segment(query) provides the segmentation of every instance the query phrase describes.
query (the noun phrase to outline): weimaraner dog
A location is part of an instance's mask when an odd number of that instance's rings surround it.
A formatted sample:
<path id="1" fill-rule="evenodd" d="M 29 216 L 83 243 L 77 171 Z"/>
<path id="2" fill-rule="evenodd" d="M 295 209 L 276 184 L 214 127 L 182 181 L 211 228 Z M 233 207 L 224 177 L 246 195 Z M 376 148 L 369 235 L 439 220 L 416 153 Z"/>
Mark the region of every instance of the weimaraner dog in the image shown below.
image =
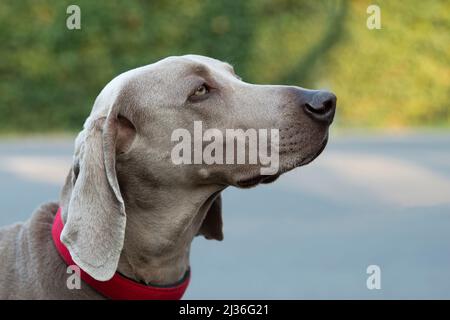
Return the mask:
<path id="1" fill-rule="evenodd" d="M 189 269 L 189 256 L 191 243 L 197 234 L 209 239 L 223 240 L 220 192 L 229 186 L 244 188 L 274 181 L 280 174 L 309 163 L 319 155 L 328 141 L 328 130 L 335 114 L 336 98 L 333 93 L 290 86 L 249 84 L 240 79 L 229 64 L 205 56 L 187 55 L 166 58 L 158 62 L 123 73 L 111 81 L 96 98 L 92 111 L 76 139 L 72 166 L 66 180 L 58 203 L 48 203 L 41 206 L 28 221 L 0 229 L 0 299 L 102 299 L 106 297 L 82 280 L 81 288 L 69 288 L 67 280 L 71 275 L 67 264 L 56 249 L 51 230 L 56 212 L 60 209 L 63 228 L 59 239 L 69 252 L 75 264 L 89 276 L 101 282 L 108 280 L 117 274 L 142 286 L 169 286 L 182 280 Z M 205 128 L 215 128 L 223 133 L 227 129 L 266 129 L 275 128 L 279 130 L 279 168 L 275 175 L 261 175 L 261 164 L 223 164 L 217 163 L 175 164 L 171 156 L 175 143 L 171 138 L 173 131 L 181 127 L 193 132 L 193 121 L 201 121 Z"/>

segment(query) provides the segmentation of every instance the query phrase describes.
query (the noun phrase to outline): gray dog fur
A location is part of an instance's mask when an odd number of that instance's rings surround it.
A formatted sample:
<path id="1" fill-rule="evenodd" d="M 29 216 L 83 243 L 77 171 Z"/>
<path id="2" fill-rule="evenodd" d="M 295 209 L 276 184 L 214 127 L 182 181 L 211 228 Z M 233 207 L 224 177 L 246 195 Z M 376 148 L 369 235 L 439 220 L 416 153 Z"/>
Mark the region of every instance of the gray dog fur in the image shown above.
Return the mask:
<path id="1" fill-rule="evenodd" d="M 189 266 L 189 253 L 192 240 L 198 233 L 209 239 L 223 240 L 220 192 L 228 186 L 245 187 L 271 182 L 283 173 L 312 161 L 327 143 L 329 123 L 313 120 L 300 106 L 318 92 L 290 86 L 255 85 L 243 82 L 235 73 L 229 64 L 204 56 L 189 55 L 178 57 L 169 57 L 153 64 L 125 72 L 111 81 L 98 96 L 92 110 L 75 142 L 73 163 L 62 190 L 59 203 L 43 204 L 26 223 L 0 228 L 0 299 L 99 299 L 104 298 L 83 282 L 81 290 L 69 290 L 65 284 L 69 276 L 66 265 L 57 253 L 51 238 L 51 225 L 59 204 L 63 208 L 62 215 L 65 225 L 61 237 L 76 263 L 97 280 L 108 280 L 117 271 L 134 280 L 149 284 L 172 284 L 182 278 Z M 278 174 L 269 178 L 259 174 L 260 165 L 174 165 L 170 157 L 173 143 L 170 139 L 172 131 L 177 128 L 192 129 L 193 120 L 200 120 L 209 128 L 217 128 L 223 131 L 227 128 L 280 128 L 280 168 Z M 205 100 L 193 102 L 188 99 L 191 92 L 206 82 L 213 89 Z"/>

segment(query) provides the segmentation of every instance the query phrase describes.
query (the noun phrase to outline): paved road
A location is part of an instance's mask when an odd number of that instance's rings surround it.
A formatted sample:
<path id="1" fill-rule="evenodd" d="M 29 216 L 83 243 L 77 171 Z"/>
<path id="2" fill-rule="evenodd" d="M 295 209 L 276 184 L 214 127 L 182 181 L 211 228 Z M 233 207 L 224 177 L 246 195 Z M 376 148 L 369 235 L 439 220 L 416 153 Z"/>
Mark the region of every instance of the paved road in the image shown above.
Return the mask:
<path id="1" fill-rule="evenodd" d="M 192 253 L 193 279 L 186 298 L 392 298 L 450 298 L 450 134 L 418 133 L 402 135 L 370 135 L 334 136 L 325 152 L 312 164 L 283 176 L 274 184 L 247 190 L 228 189 L 224 193 L 224 212 L 225 238 L 223 242 L 208 241 L 198 237 L 194 242 Z M 37 205 L 48 200 L 56 199 L 71 158 L 72 140 L 34 140 L 12 140 L 0 142 L 0 225 L 26 219 Z M 368 290 L 366 286 L 366 267 L 377 264 L 381 269 L 381 290 Z"/>

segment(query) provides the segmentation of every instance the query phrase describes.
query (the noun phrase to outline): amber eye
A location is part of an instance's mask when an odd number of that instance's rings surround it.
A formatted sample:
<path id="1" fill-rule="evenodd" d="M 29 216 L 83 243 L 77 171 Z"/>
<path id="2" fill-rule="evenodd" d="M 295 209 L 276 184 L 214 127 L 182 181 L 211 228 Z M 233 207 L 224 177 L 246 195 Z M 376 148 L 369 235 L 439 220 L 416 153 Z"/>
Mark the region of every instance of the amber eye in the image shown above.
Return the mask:
<path id="1" fill-rule="evenodd" d="M 209 92 L 209 88 L 204 84 L 202 85 L 196 89 L 196 90 L 193 94 L 193 96 L 202 96 L 208 93 Z"/>
<path id="2" fill-rule="evenodd" d="M 211 93 L 213 89 L 210 87 L 205 83 L 203 83 L 203 84 L 195 89 L 190 95 L 188 99 L 189 101 L 194 103 L 203 101 L 209 98 Z"/>

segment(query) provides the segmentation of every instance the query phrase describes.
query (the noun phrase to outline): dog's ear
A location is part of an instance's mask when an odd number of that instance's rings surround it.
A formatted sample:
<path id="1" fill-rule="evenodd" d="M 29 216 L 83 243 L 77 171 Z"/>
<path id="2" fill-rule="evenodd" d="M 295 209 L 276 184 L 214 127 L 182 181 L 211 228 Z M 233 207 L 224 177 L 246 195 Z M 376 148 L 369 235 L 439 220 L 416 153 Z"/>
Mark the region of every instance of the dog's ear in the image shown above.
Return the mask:
<path id="1" fill-rule="evenodd" d="M 72 185 L 67 208 L 64 208 L 65 225 L 61 235 L 61 240 L 67 247 L 75 263 L 95 279 L 102 281 L 109 280 L 116 271 L 124 240 L 126 220 L 126 215 L 124 203 L 119 186 L 116 173 L 116 154 L 126 152 L 130 147 L 135 137 L 136 132 L 134 127 L 129 120 L 118 115 L 118 107 L 113 106 L 107 117 L 86 122 L 84 129 L 77 138 L 72 177 L 66 181 Z"/>
<path id="2" fill-rule="evenodd" d="M 203 221 L 199 231 L 199 234 L 204 236 L 207 239 L 214 239 L 219 241 L 223 240 L 223 232 L 222 209 L 222 199 L 220 193 L 212 203 Z"/>

